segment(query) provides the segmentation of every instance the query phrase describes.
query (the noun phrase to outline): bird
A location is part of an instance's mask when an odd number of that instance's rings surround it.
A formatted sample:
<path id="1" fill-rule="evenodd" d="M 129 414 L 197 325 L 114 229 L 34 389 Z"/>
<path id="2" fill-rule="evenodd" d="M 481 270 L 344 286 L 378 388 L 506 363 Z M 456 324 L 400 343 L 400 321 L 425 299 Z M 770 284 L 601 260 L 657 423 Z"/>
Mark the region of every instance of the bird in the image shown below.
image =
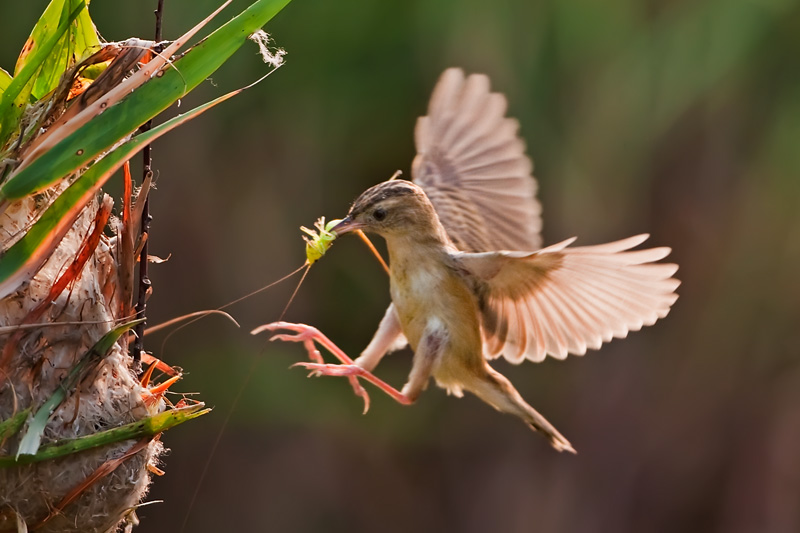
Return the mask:
<path id="1" fill-rule="evenodd" d="M 313 326 L 278 321 L 253 330 L 278 332 L 271 339 L 304 343 L 312 361 L 299 363 L 314 375 L 347 376 L 357 394 L 363 397 L 367 411 L 369 398 L 357 379 L 368 380 L 402 404 L 412 404 L 432 380 L 458 398 L 468 391 L 501 412 L 514 415 L 545 436 L 556 450 L 576 453 L 572 444 L 543 416 L 527 403 L 508 379 L 490 365 L 490 361 L 501 356 L 512 363 L 541 362 L 548 356 L 564 360 L 568 354 L 580 355 L 665 317 L 678 297 L 677 264 L 659 262 L 672 251 L 668 246 L 633 250 L 650 236 L 643 234 L 600 245 L 571 246 L 575 238 L 542 248 L 541 207 L 536 198 L 537 186 L 516 119 L 506 117 L 507 101 L 501 93 L 492 92 L 488 76 L 480 74 L 465 75 L 460 68 L 446 69 L 435 86 L 426 115 L 417 120 L 414 136 L 417 154 L 412 164 L 412 181 L 393 178 L 369 188 L 354 201 L 346 217 L 331 230 L 337 237 L 358 230 L 375 234 L 385 239 L 389 255 L 391 303 L 369 344 L 355 361 Z M 372 373 L 385 354 L 408 345 L 415 353 L 407 383 L 399 391 Z M 343 364 L 325 364 L 315 342 L 331 351 Z"/>

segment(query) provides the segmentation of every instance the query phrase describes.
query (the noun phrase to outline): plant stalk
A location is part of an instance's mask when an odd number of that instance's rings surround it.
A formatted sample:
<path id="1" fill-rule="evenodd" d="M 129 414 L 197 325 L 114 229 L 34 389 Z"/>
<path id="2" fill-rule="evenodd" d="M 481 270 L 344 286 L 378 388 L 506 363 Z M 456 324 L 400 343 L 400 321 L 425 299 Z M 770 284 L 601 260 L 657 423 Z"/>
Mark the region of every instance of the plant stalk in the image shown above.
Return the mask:
<path id="1" fill-rule="evenodd" d="M 145 318 L 147 293 L 152 284 L 148 274 L 148 238 L 152 217 L 149 212 L 149 190 L 144 190 L 145 197 L 141 221 L 140 235 L 144 239 L 139 260 L 139 278 L 136 309 L 136 318 Z M 136 327 L 133 351 L 133 362 L 134 368 L 138 373 L 141 369 L 141 352 L 143 348 L 144 329 L 147 322 L 143 322 Z M 157 7 L 155 11 L 155 42 L 160 43 L 162 39 L 162 21 L 164 0 L 158 0 Z M 149 143 L 143 150 L 143 172 L 142 181 L 144 182 L 148 177 L 152 177 L 152 162 L 151 147 Z M 140 132 L 145 132 L 151 129 L 153 120 L 149 120 L 140 128 Z M 156 44 L 154 51 L 159 54 L 162 48 L 160 44 Z"/>

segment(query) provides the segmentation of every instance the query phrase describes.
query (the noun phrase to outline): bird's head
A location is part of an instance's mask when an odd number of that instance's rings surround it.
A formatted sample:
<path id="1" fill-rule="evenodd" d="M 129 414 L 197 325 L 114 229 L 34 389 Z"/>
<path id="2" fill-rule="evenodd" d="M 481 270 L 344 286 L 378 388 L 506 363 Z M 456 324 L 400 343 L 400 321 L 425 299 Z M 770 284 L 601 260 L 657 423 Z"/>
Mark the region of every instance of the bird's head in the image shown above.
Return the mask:
<path id="1" fill-rule="evenodd" d="M 439 233 L 440 224 L 433 206 L 423 190 L 412 182 L 399 179 L 393 179 L 373 186 L 360 195 L 351 206 L 347 216 L 332 230 L 338 235 L 356 230 L 376 233 L 386 238 L 413 235 L 425 236 Z"/>

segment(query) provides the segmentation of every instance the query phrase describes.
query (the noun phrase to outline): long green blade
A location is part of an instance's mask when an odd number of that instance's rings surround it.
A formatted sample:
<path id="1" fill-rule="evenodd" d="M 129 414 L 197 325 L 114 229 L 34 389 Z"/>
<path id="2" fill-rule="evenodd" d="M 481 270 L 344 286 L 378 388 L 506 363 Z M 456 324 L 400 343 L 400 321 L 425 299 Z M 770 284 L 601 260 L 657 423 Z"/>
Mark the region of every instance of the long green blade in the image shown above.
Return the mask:
<path id="1" fill-rule="evenodd" d="M 158 434 L 182 423 L 208 413 L 212 410 L 205 407 L 202 402 L 191 406 L 172 409 L 145 419 L 118 427 L 93 434 L 73 439 L 59 441 L 40 447 L 35 455 L 22 455 L 17 458 L 10 456 L 0 456 L 0 468 L 4 468 L 33 463 L 57 458 L 87 450 L 96 447 Z"/>
<path id="2" fill-rule="evenodd" d="M 52 0 L 34 27 L 16 64 L 15 72 L 19 72 L 30 60 L 40 43 L 44 43 L 54 34 L 61 17 L 68 17 L 75 9 L 79 11 L 74 23 L 70 24 L 66 32 L 59 37 L 52 50 L 45 58 L 35 78 L 31 95 L 36 101 L 57 87 L 63 73 L 82 59 L 90 48 L 93 53 L 101 45 L 88 11 L 89 0 Z"/>
<path id="3" fill-rule="evenodd" d="M 78 17 L 85 8 L 85 3 L 81 0 L 76 8 L 69 12 L 62 11 L 59 21 L 54 31 L 46 33 L 46 38 L 40 46 L 34 46 L 18 65 L 18 70 L 0 99 L 0 148 L 4 145 L 16 128 L 19 119 L 30 98 L 36 82 L 36 74 L 41 71 L 43 66 L 57 44 L 65 35 L 69 27 Z"/>
<path id="4" fill-rule="evenodd" d="M 84 166 L 190 91 L 214 72 L 244 43 L 249 35 L 259 29 L 287 4 L 290 0 L 258 0 L 242 13 L 218 29 L 178 60 L 117 104 L 110 107 L 13 175 L 0 188 L 0 201 L 19 199 L 47 188 L 65 176 Z"/>
<path id="5" fill-rule="evenodd" d="M 23 237 L 8 249 L 0 258 L 0 299 L 17 289 L 20 284 L 30 278 L 50 256 L 52 252 L 72 225 L 89 200 L 121 165 L 155 139 L 241 92 L 237 90 L 217 98 L 184 114 L 177 116 L 154 128 L 131 139 L 106 156 L 86 171 L 59 196 L 30 228 Z"/>
<path id="6" fill-rule="evenodd" d="M 8 419 L 0 422 L 0 441 L 1 441 L 17 433 L 23 426 L 30 412 L 30 407 L 20 412 Z"/>
<path id="7" fill-rule="evenodd" d="M 4 69 L 0 68 L 0 98 L 1 98 L 6 89 L 9 85 L 11 83 L 12 79 L 11 75 L 7 73 Z"/>

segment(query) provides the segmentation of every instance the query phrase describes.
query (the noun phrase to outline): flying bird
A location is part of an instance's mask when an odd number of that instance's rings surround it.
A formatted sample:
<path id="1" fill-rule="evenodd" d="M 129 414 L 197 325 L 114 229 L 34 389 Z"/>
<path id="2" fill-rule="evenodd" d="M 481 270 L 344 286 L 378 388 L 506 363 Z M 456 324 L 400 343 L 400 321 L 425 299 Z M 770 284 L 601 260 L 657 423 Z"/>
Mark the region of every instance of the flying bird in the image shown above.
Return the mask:
<path id="1" fill-rule="evenodd" d="M 541 207 L 535 196 L 537 186 L 516 119 L 505 118 L 507 103 L 504 95 L 491 92 L 488 76 L 475 74 L 466 77 L 461 69 L 450 68 L 442 74 L 432 94 L 427 115 L 418 119 L 415 130 L 416 156 L 412 165 L 413 182 L 395 178 L 369 188 L 356 199 L 345 218 L 331 230 L 338 236 L 359 229 L 385 238 L 390 260 L 390 290 L 392 300 L 371 342 L 354 361 L 315 328 L 307 325 L 276 322 L 253 331 L 292 331 L 275 335 L 273 339 L 304 342 L 313 362 L 299 363 L 317 375 L 346 376 L 368 407 L 368 397 L 357 378 L 372 382 L 402 404 L 412 404 L 432 379 L 456 397 L 468 391 L 502 412 L 513 414 L 546 436 L 556 450 L 575 452 L 568 440 L 521 396 L 508 379 L 491 367 L 488 361 L 501 356 L 514 363 L 580 355 L 665 317 L 678 296 L 675 291 L 681 282 L 673 278 L 678 265 L 658 262 L 671 252 L 667 247 L 633 250 L 649 237 L 640 235 L 602 245 L 571 247 L 574 238 L 543 248 L 541 240 Z M 415 355 L 407 382 L 400 392 L 371 373 L 385 354 L 409 344 Z M 324 364 L 314 342 L 330 350 L 343 364 Z"/>

